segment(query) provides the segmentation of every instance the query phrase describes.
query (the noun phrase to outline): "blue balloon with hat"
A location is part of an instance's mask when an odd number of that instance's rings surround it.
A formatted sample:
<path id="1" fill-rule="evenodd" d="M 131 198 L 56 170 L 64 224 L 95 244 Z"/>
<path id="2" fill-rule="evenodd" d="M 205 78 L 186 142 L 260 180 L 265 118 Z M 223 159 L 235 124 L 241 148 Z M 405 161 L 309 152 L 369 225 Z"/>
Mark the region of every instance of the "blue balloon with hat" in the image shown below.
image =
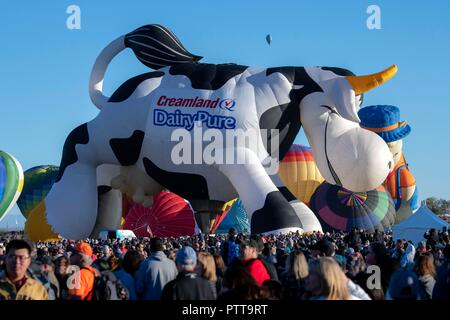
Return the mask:
<path id="1" fill-rule="evenodd" d="M 411 126 L 405 121 L 401 120 L 400 114 L 400 110 L 397 106 L 389 105 L 371 105 L 363 108 L 359 110 L 358 115 L 361 121 L 360 126 L 379 135 L 388 145 L 393 155 L 394 159 L 395 165 L 391 172 L 386 179 L 383 185 L 391 195 L 395 203 L 397 212 L 396 223 L 400 222 L 412 214 L 413 211 L 418 209 L 419 203 L 418 191 L 415 179 L 409 169 L 402 151 L 402 140 L 411 133 Z M 400 211 L 402 203 L 407 203 L 409 208 L 404 206 Z"/>

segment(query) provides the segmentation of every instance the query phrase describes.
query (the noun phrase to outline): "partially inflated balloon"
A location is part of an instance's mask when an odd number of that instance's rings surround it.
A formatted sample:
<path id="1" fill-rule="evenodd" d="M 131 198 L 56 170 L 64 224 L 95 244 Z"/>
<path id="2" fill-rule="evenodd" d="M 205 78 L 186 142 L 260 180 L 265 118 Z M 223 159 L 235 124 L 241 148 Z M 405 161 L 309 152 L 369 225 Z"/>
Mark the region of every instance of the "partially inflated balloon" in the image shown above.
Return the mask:
<path id="1" fill-rule="evenodd" d="M 216 230 L 216 233 L 228 233 L 230 228 L 234 228 L 238 232 L 250 232 L 250 225 L 248 219 L 247 214 L 241 200 L 239 198 L 233 202 L 231 209 L 227 213 L 227 214 Z"/>
<path id="2" fill-rule="evenodd" d="M 395 208 L 392 198 L 383 186 L 367 192 L 352 192 L 341 187 L 324 182 L 316 191 L 311 199 L 311 208 L 318 218 L 322 225 L 324 231 L 331 231 L 335 230 L 348 232 L 353 228 L 364 229 L 370 232 L 374 232 L 374 230 L 384 230 L 384 228 L 392 226 L 395 220 Z"/>
<path id="3" fill-rule="evenodd" d="M 24 187 L 22 192 L 17 201 L 17 204 L 23 215 L 27 219 L 32 209 L 36 207 L 36 205 L 44 199 L 53 185 L 58 175 L 59 167 L 51 165 L 45 165 L 41 166 L 37 166 L 29 169 L 24 172 Z"/>
<path id="4" fill-rule="evenodd" d="M 293 145 L 280 163 L 279 173 L 280 177 L 288 189 L 301 201 L 308 204 L 312 195 L 317 188 L 324 180 L 316 164 L 310 147 L 302 145 Z"/>
<path id="5" fill-rule="evenodd" d="M 23 187 L 23 171 L 21 166 L 19 162 L 12 156 L 4 151 L 0 151 L 0 220 L 4 217 L 9 210 L 13 207 L 21 192 Z"/>
<path id="6" fill-rule="evenodd" d="M 195 229 L 195 221 L 193 211 L 188 202 L 174 193 L 164 191 L 154 196 L 153 206 L 150 208 L 146 208 L 139 204 L 135 204 L 128 213 L 125 219 L 124 229 L 131 230 L 138 236 L 143 237 L 153 236 L 164 237 L 193 236 Z"/>

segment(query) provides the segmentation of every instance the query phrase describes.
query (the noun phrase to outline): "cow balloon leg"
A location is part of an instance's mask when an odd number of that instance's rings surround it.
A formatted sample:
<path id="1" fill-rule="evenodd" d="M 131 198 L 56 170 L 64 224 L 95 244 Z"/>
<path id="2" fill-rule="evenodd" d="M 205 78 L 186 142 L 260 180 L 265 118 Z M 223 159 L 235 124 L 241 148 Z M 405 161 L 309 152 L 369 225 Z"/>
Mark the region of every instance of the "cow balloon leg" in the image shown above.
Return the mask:
<path id="1" fill-rule="evenodd" d="M 54 231 L 66 238 L 73 239 L 83 239 L 90 236 L 95 226 L 98 215 L 97 168 L 100 164 L 129 165 L 138 158 L 144 134 L 126 127 L 121 127 L 121 131 L 113 139 L 110 132 L 114 132 L 112 124 L 105 121 L 101 125 L 95 122 L 103 120 L 97 118 L 91 122 L 80 126 L 71 132 L 65 142 L 58 178 L 46 198 L 45 205 L 47 221 Z M 104 146 L 101 150 L 98 146 Z"/>
<path id="2" fill-rule="evenodd" d="M 283 183 L 278 174 L 270 175 L 272 181 L 284 197 L 289 203 L 299 218 L 304 232 L 310 232 L 317 231 L 322 232 L 322 228 L 320 222 L 310 208 L 305 204 L 296 198 Z"/>
<path id="3" fill-rule="evenodd" d="M 234 151 L 236 159 L 248 159 L 242 164 L 215 164 L 218 168 L 230 181 L 238 193 L 248 214 L 252 234 L 276 234 L 301 231 L 301 223 L 295 212 L 289 203 L 283 196 L 267 174 L 262 164 L 254 152 L 245 148 L 236 148 Z"/>

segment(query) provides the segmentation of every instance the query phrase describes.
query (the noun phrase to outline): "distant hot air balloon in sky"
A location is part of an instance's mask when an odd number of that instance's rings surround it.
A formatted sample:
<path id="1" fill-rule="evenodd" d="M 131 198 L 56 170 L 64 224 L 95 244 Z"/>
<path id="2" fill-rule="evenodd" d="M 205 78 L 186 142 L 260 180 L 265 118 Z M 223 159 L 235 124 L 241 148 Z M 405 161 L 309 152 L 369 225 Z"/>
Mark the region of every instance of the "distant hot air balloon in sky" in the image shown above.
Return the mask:
<path id="1" fill-rule="evenodd" d="M 12 156 L 6 152 L 0 150 L 0 220 L 6 215 L 9 210 L 13 207 L 21 193 L 23 186 L 24 177 L 22 168 L 19 162 Z"/>
<path id="2" fill-rule="evenodd" d="M 193 210 L 187 201 L 174 193 L 163 191 L 154 196 L 153 206 L 150 208 L 146 208 L 139 204 L 135 204 L 126 215 L 125 220 L 124 229 L 131 230 L 139 237 L 149 237 L 149 235 L 161 237 L 167 237 L 190 236 L 194 235 L 195 229 L 195 222 Z"/>
<path id="3" fill-rule="evenodd" d="M 279 172 L 280 177 L 288 189 L 301 201 L 308 204 L 312 195 L 317 188 L 324 180 L 314 160 L 311 147 L 293 144 L 288 152 L 280 163 Z"/>
<path id="4" fill-rule="evenodd" d="M 17 204 L 23 215 L 27 219 L 30 211 L 41 201 L 45 198 L 56 180 L 59 170 L 59 166 L 49 165 L 43 165 L 30 168 L 24 172 L 24 187 L 22 192 L 17 201 Z"/>
<path id="5" fill-rule="evenodd" d="M 267 45 L 271 45 L 272 40 L 272 36 L 269 34 L 267 34 L 266 37 L 266 42 L 269 44 Z"/>

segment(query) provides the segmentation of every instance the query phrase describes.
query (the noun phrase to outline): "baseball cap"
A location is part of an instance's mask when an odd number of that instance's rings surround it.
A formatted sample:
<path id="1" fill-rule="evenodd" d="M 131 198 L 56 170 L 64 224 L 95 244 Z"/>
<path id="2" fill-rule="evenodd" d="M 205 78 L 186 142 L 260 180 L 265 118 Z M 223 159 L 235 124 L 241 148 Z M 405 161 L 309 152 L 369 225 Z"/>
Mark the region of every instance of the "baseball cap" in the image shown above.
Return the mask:
<path id="1" fill-rule="evenodd" d="M 74 249 L 75 251 L 75 252 L 89 256 L 92 256 L 93 252 L 92 248 L 89 244 L 85 242 L 81 242 L 76 245 Z"/>
<path id="2" fill-rule="evenodd" d="M 196 253 L 192 247 L 188 246 L 184 246 L 177 252 L 176 257 L 176 263 L 180 265 L 193 265 L 195 266 L 197 262 L 197 257 Z"/>

